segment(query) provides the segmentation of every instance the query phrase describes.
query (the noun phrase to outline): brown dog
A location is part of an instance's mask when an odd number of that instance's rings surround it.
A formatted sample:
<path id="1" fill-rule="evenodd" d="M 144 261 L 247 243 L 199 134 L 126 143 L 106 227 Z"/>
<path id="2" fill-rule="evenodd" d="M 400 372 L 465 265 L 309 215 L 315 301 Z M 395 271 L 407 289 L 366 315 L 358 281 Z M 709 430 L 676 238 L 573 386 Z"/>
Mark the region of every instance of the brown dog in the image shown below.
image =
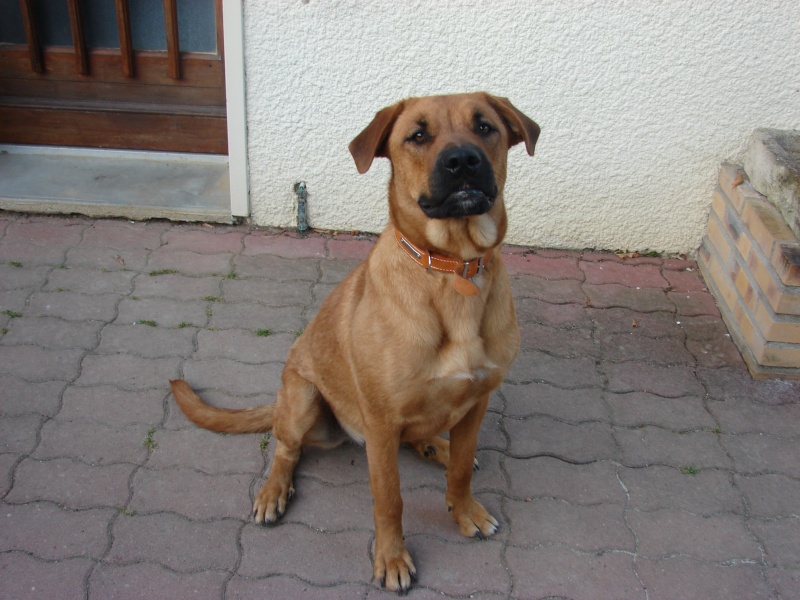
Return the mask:
<path id="1" fill-rule="evenodd" d="M 277 445 L 271 471 L 253 506 L 257 523 L 276 522 L 294 492 L 292 476 L 304 445 L 332 447 L 350 437 L 366 444 L 375 521 L 374 575 L 386 588 L 406 592 L 416 571 L 403 542 L 398 457 L 399 444 L 406 443 L 447 466 L 446 504 L 462 533 L 469 537 L 492 536 L 499 523 L 470 494 L 478 430 L 486 410 L 490 393 L 500 384 L 519 350 L 519 336 L 509 280 L 498 252 L 507 227 L 503 196 L 508 147 L 523 141 L 532 156 L 540 128 L 505 99 L 475 92 L 471 94 L 408 99 L 381 110 L 349 146 L 359 172 L 366 173 L 375 157 L 389 157 L 392 167 L 389 194 L 390 222 L 367 259 L 333 290 L 315 317 L 289 351 L 276 404 L 244 410 L 217 409 L 204 403 L 183 380 L 171 381 L 173 393 L 183 412 L 197 425 L 219 432 L 263 432 L 271 429 Z M 450 431 L 449 442 L 438 435 Z"/>

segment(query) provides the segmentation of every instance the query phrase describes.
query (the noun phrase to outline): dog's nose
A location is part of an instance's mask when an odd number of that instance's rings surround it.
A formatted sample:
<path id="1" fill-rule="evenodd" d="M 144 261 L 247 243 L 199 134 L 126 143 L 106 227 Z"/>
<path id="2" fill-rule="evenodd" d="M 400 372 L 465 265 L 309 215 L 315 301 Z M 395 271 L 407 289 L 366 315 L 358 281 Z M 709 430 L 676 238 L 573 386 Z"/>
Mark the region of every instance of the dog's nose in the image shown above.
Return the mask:
<path id="1" fill-rule="evenodd" d="M 444 151 L 440 157 L 442 167 L 453 175 L 464 175 L 476 172 L 479 168 L 482 162 L 481 155 L 476 149 L 469 147 L 455 147 L 448 150 Z"/>

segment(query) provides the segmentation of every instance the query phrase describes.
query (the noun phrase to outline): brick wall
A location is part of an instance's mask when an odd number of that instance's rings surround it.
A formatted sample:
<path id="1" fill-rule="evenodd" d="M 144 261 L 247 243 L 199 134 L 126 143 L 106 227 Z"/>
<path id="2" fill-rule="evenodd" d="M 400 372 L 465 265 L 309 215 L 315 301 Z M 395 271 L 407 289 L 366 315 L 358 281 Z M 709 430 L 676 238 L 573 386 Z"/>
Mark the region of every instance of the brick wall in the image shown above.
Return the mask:
<path id="1" fill-rule="evenodd" d="M 717 301 L 723 317 L 753 376 L 757 378 L 776 377 L 800 379 L 800 243 L 775 207 L 753 188 L 742 169 L 733 165 L 723 165 L 720 171 L 719 184 L 714 194 L 712 208 L 698 261 L 702 273 Z"/>

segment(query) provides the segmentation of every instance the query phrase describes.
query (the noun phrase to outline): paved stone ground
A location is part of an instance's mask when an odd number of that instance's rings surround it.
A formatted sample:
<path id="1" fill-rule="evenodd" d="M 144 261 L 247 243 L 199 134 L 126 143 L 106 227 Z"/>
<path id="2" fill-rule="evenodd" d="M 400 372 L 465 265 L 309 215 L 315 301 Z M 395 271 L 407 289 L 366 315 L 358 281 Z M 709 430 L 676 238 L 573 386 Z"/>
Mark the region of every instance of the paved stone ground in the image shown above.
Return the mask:
<path id="1" fill-rule="evenodd" d="M 246 406 L 270 401 L 276 395 L 283 356 L 331 288 L 368 251 L 370 240 L 313 235 L 305 239 L 242 228 L 22 216 L 0 212 L 0 595 L 4 598 L 378 598 L 386 595 L 370 583 L 371 507 L 364 450 L 354 445 L 305 455 L 296 480 L 297 495 L 281 525 L 263 529 L 249 522 L 251 499 L 262 482 L 267 460 L 260 435 L 224 436 L 196 429 L 178 412 L 168 392 L 167 379 L 183 375 L 215 404 Z M 444 508 L 444 471 L 403 450 L 401 460 L 406 540 L 420 570 L 411 598 L 568 598 L 573 599 L 800 598 L 800 383 L 750 380 L 692 261 L 643 258 L 622 261 L 612 254 L 511 248 L 506 251 L 522 328 L 523 352 L 492 403 L 480 436 L 475 491 L 502 524 L 496 537 L 485 541 L 463 540 Z"/>

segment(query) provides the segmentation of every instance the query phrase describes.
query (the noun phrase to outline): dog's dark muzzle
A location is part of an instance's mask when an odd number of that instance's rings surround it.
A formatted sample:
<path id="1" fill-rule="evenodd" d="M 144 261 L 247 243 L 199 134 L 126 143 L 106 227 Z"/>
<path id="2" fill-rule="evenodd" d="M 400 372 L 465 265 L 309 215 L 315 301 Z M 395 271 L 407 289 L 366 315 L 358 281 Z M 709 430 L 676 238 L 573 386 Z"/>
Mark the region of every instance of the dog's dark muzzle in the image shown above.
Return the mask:
<path id="1" fill-rule="evenodd" d="M 448 147 L 439 153 L 430 180 L 430 194 L 421 196 L 417 202 L 428 218 L 456 218 L 483 214 L 489 211 L 493 205 L 497 194 L 497 189 L 492 165 L 486 156 L 478 147 L 470 145 Z"/>

